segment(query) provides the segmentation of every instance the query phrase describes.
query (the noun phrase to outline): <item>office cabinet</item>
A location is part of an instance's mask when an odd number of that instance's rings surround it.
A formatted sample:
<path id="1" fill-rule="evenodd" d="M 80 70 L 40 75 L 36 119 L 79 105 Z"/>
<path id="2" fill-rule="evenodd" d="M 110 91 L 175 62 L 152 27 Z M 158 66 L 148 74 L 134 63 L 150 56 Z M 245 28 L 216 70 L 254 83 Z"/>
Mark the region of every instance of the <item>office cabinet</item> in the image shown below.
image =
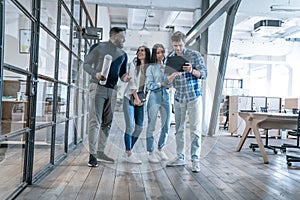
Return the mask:
<path id="1" fill-rule="evenodd" d="M 229 119 L 228 132 L 232 134 L 231 135 L 235 134 L 242 135 L 242 133 L 245 127 L 245 122 L 240 118 L 238 114 L 240 110 L 251 110 L 252 108 L 252 97 L 246 96 L 230 96 L 229 99 Z"/>
<path id="2" fill-rule="evenodd" d="M 300 98 L 286 98 L 285 101 L 285 109 L 290 109 L 288 110 L 297 109 L 295 108 L 300 109 Z"/>

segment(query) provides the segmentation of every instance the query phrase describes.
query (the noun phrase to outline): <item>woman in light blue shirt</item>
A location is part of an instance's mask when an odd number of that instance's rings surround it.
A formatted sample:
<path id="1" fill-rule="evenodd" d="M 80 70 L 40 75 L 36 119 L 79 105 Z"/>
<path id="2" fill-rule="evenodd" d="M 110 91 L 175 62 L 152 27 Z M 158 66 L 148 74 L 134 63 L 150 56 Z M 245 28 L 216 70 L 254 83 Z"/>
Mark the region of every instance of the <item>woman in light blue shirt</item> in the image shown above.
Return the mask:
<path id="1" fill-rule="evenodd" d="M 148 155 L 149 162 L 157 163 L 159 160 L 154 153 L 154 134 L 156 125 L 156 121 L 158 116 L 158 111 L 160 112 L 161 128 L 159 137 L 158 142 L 158 149 L 157 153 L 162 160 L 167 160 L 168 158 L 163 151 L 163 147 L 166 145 L 167 137 L 169 131 L 170 123 L 170 98 L 168 90 L 170 86 L 167 81 L 167 77 L 164 72 L 165 70 L 165 65 L 163 64 L 165 57 L 165 50 L 163 44 L 155 44 L 152 49 L 151 65 L 147 68 L 146 73 L 146 87 L 150 94 L 147 103 L 148 124 L 146 132 L 146 136 L 147 150 L 149 153 L 149 157 Z"/>

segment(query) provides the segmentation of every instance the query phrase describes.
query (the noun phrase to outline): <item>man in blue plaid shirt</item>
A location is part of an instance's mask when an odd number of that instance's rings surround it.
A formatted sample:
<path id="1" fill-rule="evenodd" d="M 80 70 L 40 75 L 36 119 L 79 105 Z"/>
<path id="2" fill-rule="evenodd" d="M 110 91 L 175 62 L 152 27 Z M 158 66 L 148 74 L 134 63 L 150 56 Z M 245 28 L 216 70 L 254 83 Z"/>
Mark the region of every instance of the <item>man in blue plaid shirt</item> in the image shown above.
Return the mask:
<path id="1" fill-rule="evenodd" d="M 207 78 L 207 70 L 200 52 L 185 48 L 186 35 L 179 31 L 177 31 L 171 36 L 172 46 L 174 51 L 170 53 L 168 57 L 175 56 L 183 56 L 188 61 L 182 68 L 183 71 L 171 73 L 168 77 L 168 81 L 172 82 L 173 86 L 176 90 L 174 96 L 175 124 L 176 134 L 177 158 L 173 161 L 167 164 L 167 166 L 180 166 L 185 165 L 185 124 L 186 114 L 188 114 L 190 127 L 191 142 L 191 146 L 192 172 L 200 172 L 200 162 L 199 162 L 201 147 L 202 101 L 202 95 L 201 80 Z"/>

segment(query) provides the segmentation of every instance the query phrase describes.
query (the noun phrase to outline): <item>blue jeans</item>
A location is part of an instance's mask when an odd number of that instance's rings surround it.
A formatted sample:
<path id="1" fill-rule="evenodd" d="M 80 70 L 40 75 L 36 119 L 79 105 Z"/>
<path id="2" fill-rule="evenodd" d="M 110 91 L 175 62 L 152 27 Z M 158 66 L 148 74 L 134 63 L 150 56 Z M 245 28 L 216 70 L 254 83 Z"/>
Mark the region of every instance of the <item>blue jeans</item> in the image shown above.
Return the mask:
<path id="1" fill-rule="evenodd" d="M 175 114 L 175 122 L 176 136 L 177 156 L 182 159 L 185 159 L 185 153 L 184 155 L 185 149 L 184 150 L 185 144 L 185 138 L 186 126 L 185 124 L 187 112 L 189 116 L 190 130 L 191 150 L 190 148 L 191 158 L 193 160 L 199 160 L 200 156 L 201 146 L 201 134 L 202 112 L 202 101 L 201 96 L 196 99 L 192 101 L 180 103 L 175 100 L 174 102 Z"/>
<path id="2" fill-rule="evenodd" d="M 123 99 L 123 109 L 126 127 L 125 133 L 124 135 L 125 147 L 127 151 L 131 151 L 133 149 L 134 145 L 135 144 L 143 129 L 144 119 L 144 105 L 142 106 L 134 106 L 129 103 L 129 99 L 125 97 Z"/>
<path id="3" fill-rule="evenodd" d="M 158 142 L 158 148 L 162 148 L 166 145 L 167 137 L 169 131 L 170 125 L 170 114 L 171 116 L 170 100 L 169 93 L 165 90 L 159 90 L 157 91 L 151 91 L 149 97 L 147 104 L 148 122 L 148 124 L 146 134 L 147 151 L 152 152 L 154 151 L 154 137 L 153 135 L 155 131 L 157 116 L 160 111 L 161 129 L 160 134 Z"/>

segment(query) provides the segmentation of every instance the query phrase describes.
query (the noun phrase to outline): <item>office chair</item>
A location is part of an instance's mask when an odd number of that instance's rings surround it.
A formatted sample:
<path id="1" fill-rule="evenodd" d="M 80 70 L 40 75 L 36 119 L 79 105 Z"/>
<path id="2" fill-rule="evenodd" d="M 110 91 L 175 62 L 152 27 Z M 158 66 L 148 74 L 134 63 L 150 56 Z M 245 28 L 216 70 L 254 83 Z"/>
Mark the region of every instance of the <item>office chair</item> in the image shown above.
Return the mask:
<path id="1" fill-rule="evenodd" d="M 299 141 L 300 139 L 300 111 L 298 111 L 297 128 L 295 131 L 289 131 L 288 134 L 293 136 L 297 137 L 297 141 L 296 145 L 286 144 L 281 145 L 285 148 L 296 148 L 300 149 Z M 293 164 L 290 162 L 300 162 L 300 150 L 298 151 L 299 155 L 299 156 L 292 155 L 288 155 L 287 153 L 286 157 L 287 165 L 290 166 Z"/>
<path id="2" fill-rule="evenodd" d="M 270 145 L 268 144 L 269 138 L 268 133 L 268 129 L 265 129 L 265 143 L 264 147 L 270 149 L 272 149 L 275 155 L 276 154 L 278 153 L 277 149 L 284 150 L 285 150 L 285 147 L 281 146 L 276 146 Z M 252 143 L 249 145 L 249 149 L 250 148 L 253 150 L 251 151 L 255 151 L 256 148 L 258 148 L 258 144 Z M 267 107 L 260 107 L 260 111 L 263 112 L 268 112 Z"/>

